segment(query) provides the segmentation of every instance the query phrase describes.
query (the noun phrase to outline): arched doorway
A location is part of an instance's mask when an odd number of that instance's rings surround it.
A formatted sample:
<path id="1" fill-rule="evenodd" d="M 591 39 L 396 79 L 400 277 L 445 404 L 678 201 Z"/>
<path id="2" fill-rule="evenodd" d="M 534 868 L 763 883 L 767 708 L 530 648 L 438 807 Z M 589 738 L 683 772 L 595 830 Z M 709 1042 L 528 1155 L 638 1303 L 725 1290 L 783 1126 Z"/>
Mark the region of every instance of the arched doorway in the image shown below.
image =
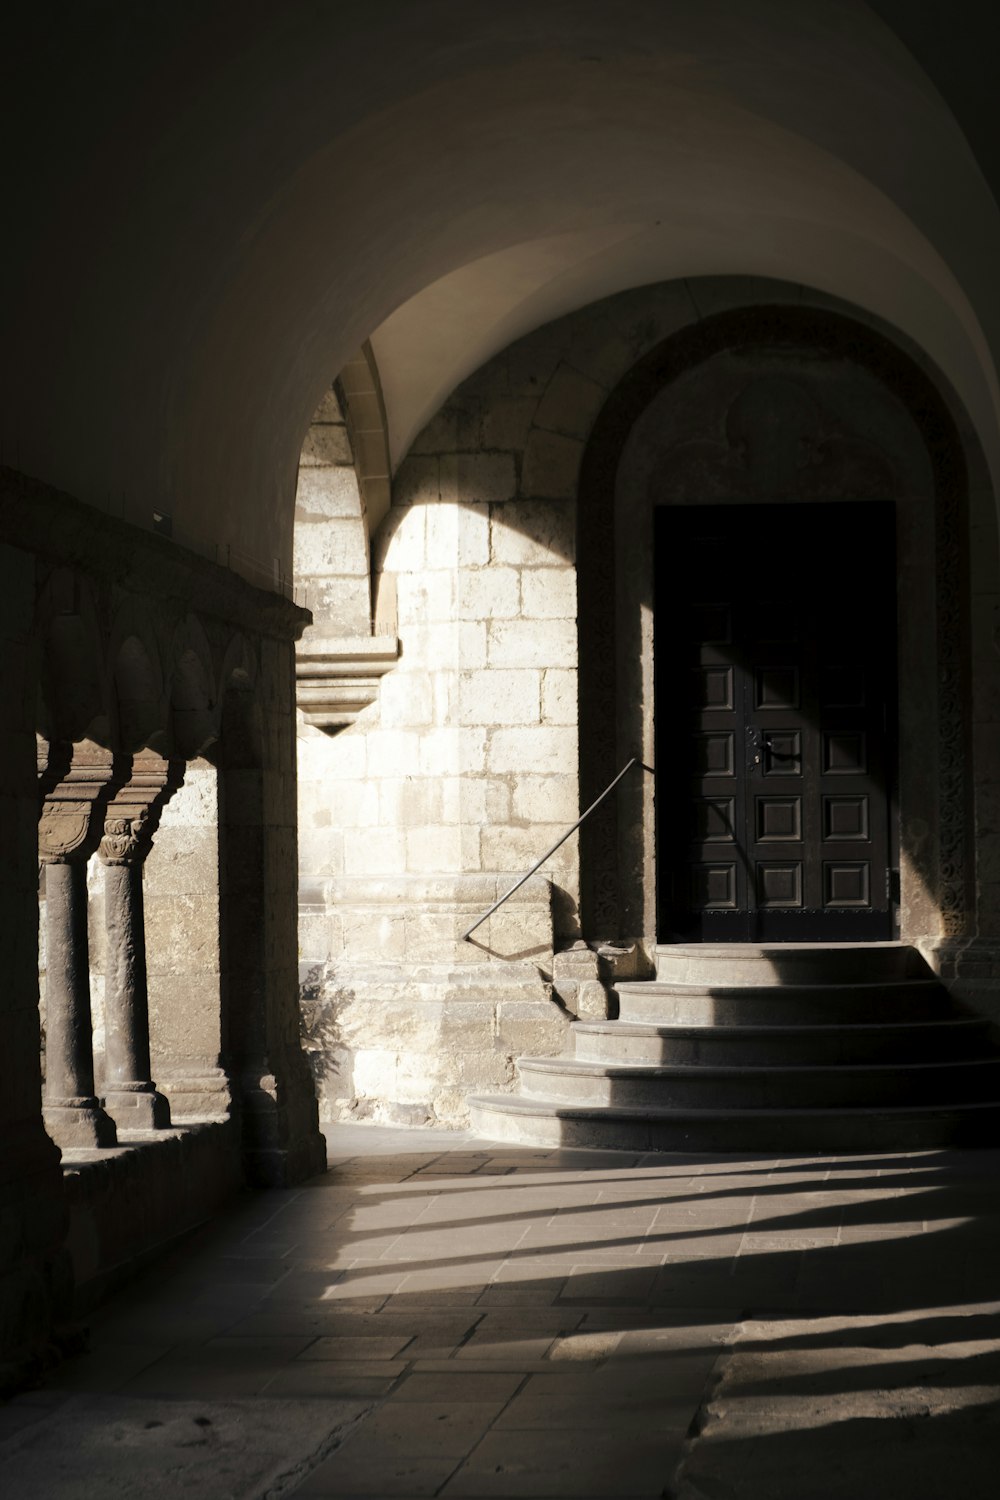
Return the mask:
<path id="1" fill-rule="evenodd" d="M 968 932 L 973 901 L 967 775 L 960 748 L 969 739 L 968 623 L 960 585 L 967 565 L 967 480 L 956 426 L 929 377 L 886 337 L 843 313 L 803 306 L 762 306 L 721 313 L 667 339 L 619 385 L 596 424 L 582 469 L 579 532 L 582 802 L 596 795 L 628 753 L 640 753 L 646 769 L 582 836 L 583 925 L 590 936 L 668 941 L 936 939 Z"/>

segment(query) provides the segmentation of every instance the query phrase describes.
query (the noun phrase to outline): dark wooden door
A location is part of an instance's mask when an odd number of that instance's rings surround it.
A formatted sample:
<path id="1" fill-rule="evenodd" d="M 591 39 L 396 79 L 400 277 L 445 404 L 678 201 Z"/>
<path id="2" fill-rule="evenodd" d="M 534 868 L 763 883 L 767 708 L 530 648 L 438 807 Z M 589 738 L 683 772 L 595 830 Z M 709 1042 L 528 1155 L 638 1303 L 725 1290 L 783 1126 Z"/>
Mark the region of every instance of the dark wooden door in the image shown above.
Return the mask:
<path id="1" fill-rule="evenodd" d="M 894 937 L 893 742 L 895 687 L 895 551 L 893 507 L 886 503 L 663 507 L 657 512 L 656 577 L 657 854 L 660 938 L 714 941 L 805 941 L 874 940 Z"/>

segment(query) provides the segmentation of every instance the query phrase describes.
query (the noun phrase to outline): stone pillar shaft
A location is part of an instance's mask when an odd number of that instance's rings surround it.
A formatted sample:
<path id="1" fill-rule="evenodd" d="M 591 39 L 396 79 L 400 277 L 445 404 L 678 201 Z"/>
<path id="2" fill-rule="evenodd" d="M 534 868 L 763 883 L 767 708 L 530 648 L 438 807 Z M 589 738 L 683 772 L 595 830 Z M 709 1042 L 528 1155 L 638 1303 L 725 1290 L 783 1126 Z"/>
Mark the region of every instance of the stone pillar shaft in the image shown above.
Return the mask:
<path id="1" fill-rule="evenodd" d="M 183 764 L 167 762 L 147 750 L 135 758 L 131 779 L 110 804 L 98 853 L 105 867 L 106 982 L 105 999 L 106 1055 L 106 1106 L 120 1128 L 158 1129 L 170 1125 L 169 1103 L 151 1079 L 143 883 L 143 868 L 162 809 L 183 778 Z"/>
<path id="2" fill-rule="evenodd" d="M 78 862 L 47 865 L 46 876 L 47 984 L 46 1067 L 46 1100 L 49 1105 L 79 1101 L 95 1107 L 87 921 L 86 866 Z"/>
<path id="3" fill-rule="evenodd" d="M 41 768 L 42 814 L 39 829 L 39 856 L 46 867 L 46 926 L 47 940 L 45 1124 L 60 1147 L 105 1147 L 117 1144 L 116 1126 L 94 1095 L 93 1047 L 87 917 L 87 861 L 99 840 L 106 801 L 121 780 L 127 766 L 101 747 L 86 741 L 73 745 L 71 756 L 63 755 L 69 746 L 50 745 L 47 764 Z"/>
<path id="4" fill-rule="evenodd" d="M 106 1012 L 106 1042 L 108 1089 L 150 1089 L 150 1065 L 142 868 L 132 865 L 107 865 L 105 872 L 105 908 L 107 939 Z"/>

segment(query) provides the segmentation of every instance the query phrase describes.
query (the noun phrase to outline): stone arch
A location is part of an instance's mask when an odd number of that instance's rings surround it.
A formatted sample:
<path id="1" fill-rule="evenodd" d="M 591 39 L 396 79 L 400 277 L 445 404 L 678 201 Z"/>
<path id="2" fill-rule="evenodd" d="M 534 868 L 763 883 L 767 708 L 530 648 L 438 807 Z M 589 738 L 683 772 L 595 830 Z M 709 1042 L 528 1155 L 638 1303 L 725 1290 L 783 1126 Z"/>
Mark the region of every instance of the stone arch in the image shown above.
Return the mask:
<path id="1" fill-rule="evenodd" d="M 137 634 L 130 632 L 120 640 L 111 666 L 116 702 L 116 739 L 124 748 L 133 753 L 145 747 L 160 749 L 165 737 L 162 676 L 157 658 L 151 655 L 146 642 Z"/>
<path id="2" fill-rule="evenodd" d="M 934 837 L 911 860 L 930 898 L 922 904 L 910 889 L 911 915 L 902 935 L 928 939 L 971 934 L 976 926 L 973 874 L 972 772 L 963 769 L 963 747 L 971 738 L 970 623 L 962 605 L 967 564 L 969 495 L 983 495 L 984 463 L 966 422 L 961 433 L 944 382 L 895 335 L 861 315 L 803 291 L 799 305 L 756 298 L 757 305 L 735 305 L 677 331 L 635 365 L 602 408 L 582 458 L 578 517 L 581 680 L 581 800 L 585 805 L 632 752 L 652 764 L 651 644 L 622 620 L 623 556 L 630 548 L 613 496 L 621 503 L 621 467 L 630 436 L 662 391 L 680 392 L 683 375 L 729 350 L 788 351 L 796 346 L 849 363 L 891 396 L 908 415 L 922 441 L 928 472 L 923 547 L 933 557 L 921 586 L 921 606 L 933 615 L 930 649 L 938 670 L 929 672 L 927 660 L 911 662 L 909 692 L 919 682 L 933 700 L 930 747 L 905 752 L 900 774 L 933 802 Z M 616 809 L 607 805 L 584 832 L 581 845 L 584 926 L 587 936 L 652 938 L 655 870 L 650 841 L 654 819 L 652 778 L 633 778 Z M 696 427 L 696 439 L 677 443 L 656 483 L 669 482 L 675 498 L 723 494 L 736 499 L 748 473 L 752 394 L 728 407 L 728 424 L 707 439 Z M 854 438 L 854 483 L 883 489 L 892 482 L 879 454 Z M 629 526 L 651 517 L 648 493 L 630 512 Z M 827 439 L 826 461 L 834 467 L 845 459 Z M 796 399 L 805 431 L 813 419 L 798 393 Z"/>
<path id="3" fill-rule="evenodd" d="M 218 709 L 210 646 L 201 625 L 193 616 L 189 616 L 175 633 L 169 679 L 169 707 L 171 736 L 174 753 L 188 759 L 201 755 L 218 736 Z"/>
<path id="4" fill-rule="evenodd" d="M 39 599 L 36 618 L 42 643 L 42 663 L 40 677 L 39 730 L 48 741 L 90 741 L 110 745 L 112 712 L 106 681 L 106 658 L 97 604 L 88 582 L 73 570 L 61 567 L 50 575 Z"/>

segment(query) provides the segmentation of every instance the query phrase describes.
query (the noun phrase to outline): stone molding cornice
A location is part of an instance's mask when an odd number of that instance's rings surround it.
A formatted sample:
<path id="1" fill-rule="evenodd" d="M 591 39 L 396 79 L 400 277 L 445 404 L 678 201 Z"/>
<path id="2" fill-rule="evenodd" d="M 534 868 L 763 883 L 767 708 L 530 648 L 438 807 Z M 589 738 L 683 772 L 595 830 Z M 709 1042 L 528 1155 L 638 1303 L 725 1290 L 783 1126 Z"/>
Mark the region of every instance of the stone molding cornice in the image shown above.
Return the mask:
<path id="1" fill-rule="evenodd" d="M 104 513 L 14 469 L 0 465 L 0 538 L 56 565 L 79 568 L 97 582 L 155 601 L 172 615 L 190 612 L 219 619 L 252 633 L 283 641 L 296 641 L 310 622 L 310 614 L 282 595 L 256 586 L 232 571 L 175 542 Z"/>
<path id="2" fill-rule="evenodd" d="M 393 636 L 359 637 L 344 638 L 312 637 L 300 642 L 296 651 L 296 703 L 307 723 L 329 734 L 335 733 L 354 722 L 360 712 L 377 700 L 380 679 L 397 664 L 399 653 L 399 641 Z"/>

